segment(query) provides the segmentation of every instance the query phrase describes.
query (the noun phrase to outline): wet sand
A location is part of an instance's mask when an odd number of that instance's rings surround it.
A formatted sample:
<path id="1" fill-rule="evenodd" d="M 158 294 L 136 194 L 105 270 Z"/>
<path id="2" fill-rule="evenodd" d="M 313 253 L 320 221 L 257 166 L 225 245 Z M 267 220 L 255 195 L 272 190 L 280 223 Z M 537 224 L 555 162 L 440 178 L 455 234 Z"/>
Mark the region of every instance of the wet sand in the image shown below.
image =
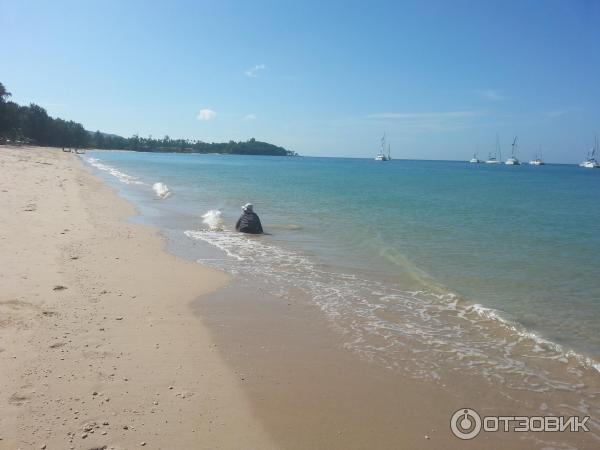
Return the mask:
<path id="1" fill-rule="evenodd" d="M 450 418 L 456 410 L 467 407 L 475 409 L 482 415 L 535 416 L 552 414 L 529 406 L 536 397 L 526 392 L 510 392 L 503 386 L 491 387 L 487 382 L 461 373 L 446 373 L 439 383 L 409 378 L 368 360 L 345 348 L 343 335 L 331 325 L 318 308 L 303 300 L 300 295 L 289 297 L 275 297 L 266 293 L 259 283 L 252 284 L 238 280 L 221 289 L 198 299 L 194 304 L 196 312 L 208 327 L 226 360 L 241 381 L 257 415 L 271 433 L 278 447 L 289 449 L 504 449 L 596 449 L 599 442 L 589 433 L 532 433 L 512 432 L 481 433 L 473 440 L 459 440 L 450 431 Z M 559 399 L 561 392 L 548 394 Z"/>

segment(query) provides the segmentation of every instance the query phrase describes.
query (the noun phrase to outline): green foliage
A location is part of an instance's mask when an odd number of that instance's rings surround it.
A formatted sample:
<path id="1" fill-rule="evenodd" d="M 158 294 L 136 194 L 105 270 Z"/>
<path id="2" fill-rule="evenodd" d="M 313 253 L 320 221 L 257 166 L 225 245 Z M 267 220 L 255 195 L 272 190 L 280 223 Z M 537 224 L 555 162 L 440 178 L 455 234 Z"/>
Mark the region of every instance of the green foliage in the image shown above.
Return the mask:
<path id="1" fill-rule="evenodd" d="M 93 135 L 91 144 L 94 148 L 107 149 L 120 149 L 146 152 L 202 153 L 240 154 L 253 155 L 295 156 L 296 154 L 281 147 L 268 143 L 257 141 L 253 138 L 247 141 L 222 143 L 208 143 L 197 140 L 171 139 L 166 135 L 164 139 L 143 138 L 135 135 L 130 138 L 124 138 L 119 136 L 103 134 L 97 132 Z"/>
<path id="2" fill-rule="evenodd" d="M 86 131 L 82 125 L 78 123 L 48 116 L 46 110 L 34 103 L 27 106 L 22 106 L 7 100 L 11 95 L 0 82 L 0 142 L 7 140 L 46 146 L 109 149 L 117 149 L 147 152 L 209 153 L 286 156 L 295 156 L 296 153 L 268 143 L 257 141 L 253 138 L 245 142 L 207 143 L 199 140 L 177 139 L 172 139 L 167 135 L 162 139 L 142 138 L 137 135 L 127 138 L 112 134 L 103 133 L 99 131 L 93 132 Z"/>
<path id="3" fill-rule="evenodd" d="M 29 143 L 46 146 L 71 147 L 85 147 L 89 144 L 90 138 L 88 132 L 78 123 L 48 116 L 45 109 L 35 104 L 24 106 L 6 100 L 10 95 L 0 82 L 0 130 L 0 139 L 24 143 Z"/>
<path id="4" fill-rule="evenodd" d="M 4 103 L 8 97 L 9 98 L 11 95 L 12 94 L 8 92 L 2 83 L 0 83 L 0 103 Z"/>

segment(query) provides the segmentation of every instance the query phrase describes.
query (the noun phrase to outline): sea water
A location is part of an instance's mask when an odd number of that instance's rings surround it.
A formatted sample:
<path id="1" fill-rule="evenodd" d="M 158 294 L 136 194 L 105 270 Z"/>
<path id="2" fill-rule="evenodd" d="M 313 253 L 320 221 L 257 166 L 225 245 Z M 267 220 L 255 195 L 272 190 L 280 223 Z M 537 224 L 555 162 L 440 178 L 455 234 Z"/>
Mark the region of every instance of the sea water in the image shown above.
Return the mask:
<path id="1" fill-rule="evenodd" d="M 299 293 L 322 310 L 344 337 L 346 347 L 386 367 L 426 379 L 443 380 L 445 372 L 458 370 L 516 390 L 572 392 L 571 407 L 598 412 L 600 377 L 600 171 L 566 165 L 522 166 L 471 164 L 464 162 L 395 160 L 388 162 L 360 159 L 144 153 L 113 151 L 89 151 L 83 159 L 137 205 L 142 218 L 161 228 L 166 236 L 198 261 L 241 277 L 260 281 L 273 294 L 288 298 Z M 268 236 L 243 236 L 233 231 L 242 204 L 252 202 Z"/>

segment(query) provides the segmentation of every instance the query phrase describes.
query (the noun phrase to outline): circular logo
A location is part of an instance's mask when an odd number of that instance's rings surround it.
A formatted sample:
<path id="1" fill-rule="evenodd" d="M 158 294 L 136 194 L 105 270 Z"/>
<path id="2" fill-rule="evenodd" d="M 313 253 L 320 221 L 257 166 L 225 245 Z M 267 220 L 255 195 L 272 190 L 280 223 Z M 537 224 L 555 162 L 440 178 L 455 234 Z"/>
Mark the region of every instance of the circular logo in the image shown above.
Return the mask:
<path id="1" fill-rule="evenodd" d="M 479 433 L 481 429 L 481 418 L 475 410 L 468 408 L 461 408 L 452 415 L 450 423 L 452 433 L 460 439 L 467 440 L 475 438 Z"/>

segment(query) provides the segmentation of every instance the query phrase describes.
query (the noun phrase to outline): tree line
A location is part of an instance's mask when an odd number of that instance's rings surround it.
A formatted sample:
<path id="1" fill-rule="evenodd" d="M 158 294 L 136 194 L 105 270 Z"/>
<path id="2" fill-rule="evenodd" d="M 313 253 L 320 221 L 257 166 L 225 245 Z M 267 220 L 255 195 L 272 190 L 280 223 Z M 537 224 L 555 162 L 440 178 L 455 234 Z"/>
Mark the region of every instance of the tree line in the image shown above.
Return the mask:
<path id="1" fill-rule="evenodd" d="M 53 118 L 48 115 L 45 109 L 33 103 L 28 106 L 22 106 L 7 100 L 11 95 L 0 82 L 0 137 L 2 141 L 60 147 L 64 146 L 73 147 L 87 147 L 90 142 L 89 134 L 82 125 L 73 121 L 68 121 L 58 118 Z"/>
<path id="2" fill-rule="evenodd" d="M 145 138 L 135 135 L 128 138 L 99 131 L 93 132 L 88 131 L 79 123 L 49 116 L 44 108 L 33 103 L 28 106 L 22 106 L 9 100 L 11 94 L 0 82 L 0 143 L 26 144 L 57 147 L 111 149 L 154 152 L 200 153 L 213 153 L 285 156 L 296 156 L 296 153 L 279 146 L 251 139 L 247 141 L 220 143 L 208 143 L 200 140 L 178 139 L 171 139 L 168 135 L 161 139 Z"/>

